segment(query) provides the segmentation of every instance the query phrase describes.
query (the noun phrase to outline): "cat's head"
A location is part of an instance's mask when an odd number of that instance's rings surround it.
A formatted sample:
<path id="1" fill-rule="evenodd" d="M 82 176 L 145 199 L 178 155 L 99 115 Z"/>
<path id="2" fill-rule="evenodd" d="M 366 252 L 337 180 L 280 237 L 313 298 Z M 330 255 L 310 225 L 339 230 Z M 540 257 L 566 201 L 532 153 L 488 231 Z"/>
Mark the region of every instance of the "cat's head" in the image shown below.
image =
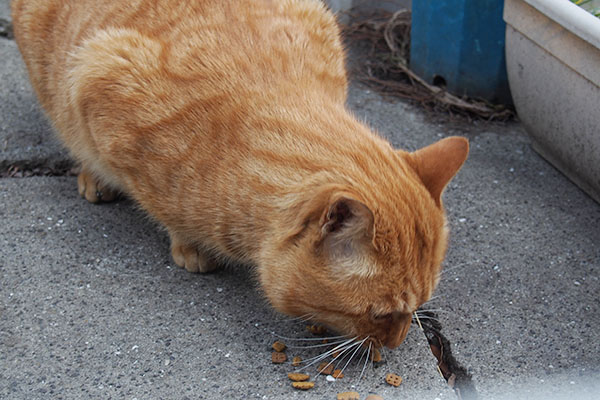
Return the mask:
<path id="1" fill-rule="evenodd" d="M 468 142 L 465 138 L 454 137 L 445 139 L 412 153 L 396 152 L 400 168 L 397 184 L 373 185 L 370 192 L 338 184 L 323 185 L 295 214 L 295 229 L 273 254 L 275 265 L 264 268 L 260 277 L 266 294 L 277 310 L 296 316 L 304 316 L 330 327 L 341 334 L 362 339 L 369 337 L 376 346 L 384 345 L 393 349 L 404 340 L 412 320 L 412 313 L 421 305 L 430 299 L 438 282 L 447 245 L 447 228 L 441 197 L 443 190 L 465 161 L 468 153 Z M 397 193 L 389 193 L 391 187 L 397 188 Z"/>

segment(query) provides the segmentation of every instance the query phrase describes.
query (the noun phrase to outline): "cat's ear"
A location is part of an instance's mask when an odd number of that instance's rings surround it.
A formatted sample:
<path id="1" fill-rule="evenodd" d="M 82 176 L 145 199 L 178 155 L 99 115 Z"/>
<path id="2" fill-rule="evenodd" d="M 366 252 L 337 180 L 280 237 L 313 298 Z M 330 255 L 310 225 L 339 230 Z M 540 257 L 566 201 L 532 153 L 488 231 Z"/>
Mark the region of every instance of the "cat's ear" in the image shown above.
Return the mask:
<path id="1" fill-rule="evenodd" d="M 320 228 L 321 244 L 326 247 L 329 253 L 334 254 L 346 253 L 352 251 L 358 241 L 373 240 L 374 218 L 372 211 L 362 202 L 348 194 L 342 193 L 331 197 L 320 219 Z"/>
<path id="2" fill-rule="evenodd" d="M 456 174 L 466 160 L 469 150 L 469 144 L 467 139 L 462 137 L 455 136 L 446 138 L 409 154 L 412 165 L 438 206 L 442 204 L 441 196 L 443 191 L 449 182 Z"/>

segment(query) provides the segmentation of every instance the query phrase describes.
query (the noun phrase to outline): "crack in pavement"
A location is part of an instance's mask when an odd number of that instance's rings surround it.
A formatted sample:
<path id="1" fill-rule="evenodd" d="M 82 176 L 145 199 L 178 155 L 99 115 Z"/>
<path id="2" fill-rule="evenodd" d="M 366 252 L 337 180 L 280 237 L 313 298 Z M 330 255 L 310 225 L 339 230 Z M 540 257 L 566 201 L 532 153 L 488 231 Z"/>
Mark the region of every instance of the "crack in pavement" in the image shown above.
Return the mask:
<path id="1" fill-rule="evenodd" d="M 63 162 L 65 163 L 60 163 L 56 166 L 50 167 L 43 165 L 24 165 L 12 164 L 0 170 L 0 178 L 23 178 L 37 176 L 77 176 L 78 172 L 78 168 L 73 166 L 72 162 Z"/>
<path id="2" fill-rule="evenodd" d="M 430 346 L 432 352 L 438 362 L 437 366 L 441 374 L 457 395 L 459 400 L 478 400 L 479 397 L 471 376 L 468 372 L 466 368 L 461 365 L 452 354 L 450 341 L 441 333 L 442 327 L 439 321 L 436 313 L 429 311 L 419 311 L 415 316 L 418 323 L 426 337 Z M 419 315 L 425 318 L 420 319 Z"/>
<path id="3" fill-rule="evenodd" d="M 3 18 L 0 18 L 0 37 L 2 37 L 10 40 L 14 39 L 14 34 L 12 25 L 11 21 L 7 20 Z"/>

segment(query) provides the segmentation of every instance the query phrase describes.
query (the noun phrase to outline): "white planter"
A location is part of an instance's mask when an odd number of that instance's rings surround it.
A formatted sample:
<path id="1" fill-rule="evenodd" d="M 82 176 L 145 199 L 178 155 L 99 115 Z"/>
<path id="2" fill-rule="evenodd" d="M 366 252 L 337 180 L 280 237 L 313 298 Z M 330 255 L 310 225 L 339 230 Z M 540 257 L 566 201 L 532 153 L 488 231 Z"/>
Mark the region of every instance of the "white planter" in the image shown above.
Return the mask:
<path id="1" fill-rule="evenodd" d="M 531 138 L 534 149 L 600 203 L 600 19 L 566 0 L 505 0 L 504 19 L 507 23 L 506 34 L 506 57 L 508 77 L 514 103 L 520 118 Z"/>

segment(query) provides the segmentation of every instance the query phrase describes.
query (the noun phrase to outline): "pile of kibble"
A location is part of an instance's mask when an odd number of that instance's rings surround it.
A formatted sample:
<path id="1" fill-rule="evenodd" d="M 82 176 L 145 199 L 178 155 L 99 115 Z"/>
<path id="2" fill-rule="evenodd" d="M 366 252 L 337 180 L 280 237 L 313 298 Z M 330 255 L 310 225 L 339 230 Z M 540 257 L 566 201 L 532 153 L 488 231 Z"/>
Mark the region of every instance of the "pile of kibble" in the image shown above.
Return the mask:
<path id="1" fill-rule="evenodd" d="M 310 375 L 305 373 L 290 372 L 287 377 L 292 381 L 292 385 L 295 389 L 304 390 L 308 390 L 314 388 L 315 382 L 310 380 Z M 271 358 L 273 363 L 280 364 L 287 362 L 287 356 L 285 352 L 286 346 L 283 342 L 278 340 L 272 344 L 273 351 Z M 318 374 L 328 375 L 336 379 L 340 379 L 344 376 L 341 370 L 335 369 L 331 362 L 323 362 L 317 368 Z M 401 377 L 392 373 L 388 373 L 385 378 L 387 384 L 397 387 L 403 382 Z M 358 392 L 344 392 L 337 394 L 337 400 L 359 400 L 360 396 Z M 370 357 L 373 362 L 382 362 L 381 354 L 375 348 Z M 295 356 L 292 360 L 292 366 L 296 367 L 300 365 L 302 361 L 301 357 Z M 370 394 L 364 400 L 384 400 L 381 396 Z M 334 352 L 333 356 L 334 360 L 337 356 Z"/>

